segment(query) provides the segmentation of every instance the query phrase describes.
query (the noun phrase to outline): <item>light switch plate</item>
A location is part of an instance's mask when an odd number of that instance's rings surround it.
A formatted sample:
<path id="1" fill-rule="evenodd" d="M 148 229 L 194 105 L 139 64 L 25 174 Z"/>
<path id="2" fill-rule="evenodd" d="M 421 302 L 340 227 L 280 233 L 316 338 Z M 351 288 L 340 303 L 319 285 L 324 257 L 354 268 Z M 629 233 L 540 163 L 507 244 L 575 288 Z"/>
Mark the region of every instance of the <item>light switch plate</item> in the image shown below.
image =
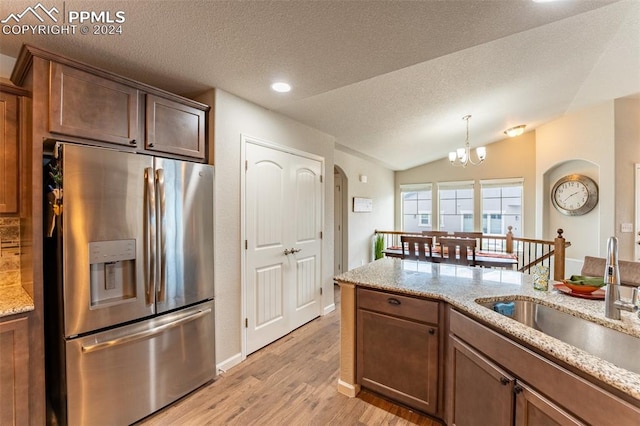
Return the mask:
<path id="1" fill-rule="evenodd" d="M 633 232 L 633 224 L 631 223 L 622 223 L 621 226 L 621 232 L 625 233 L 629 233 Z"/>

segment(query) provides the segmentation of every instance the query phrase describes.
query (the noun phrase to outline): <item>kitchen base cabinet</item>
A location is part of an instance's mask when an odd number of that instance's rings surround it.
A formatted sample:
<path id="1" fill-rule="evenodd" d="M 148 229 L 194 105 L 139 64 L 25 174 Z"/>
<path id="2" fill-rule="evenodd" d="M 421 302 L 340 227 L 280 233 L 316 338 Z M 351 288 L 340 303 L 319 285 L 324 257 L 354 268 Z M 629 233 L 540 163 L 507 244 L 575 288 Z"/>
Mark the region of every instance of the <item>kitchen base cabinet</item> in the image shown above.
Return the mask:
<path id="1" fill-rule="evenodd" d="M 501 426 L 580 425 L 582 423 L 538 393 L 525 383 L 515 378 L 498 366 L 452 335 L 450 342 L 450 366 L 452 382 L 451 402 L 452 410 L 449 424 L 460 426 L 481 426 L 490 425 Z"/>
<path id="2" fill-rule="evenodd" d="M 438 413 L 439 391 L 439 342 L 438 319 L 439 306 L 437 302 L 363 289 L 358 289 L 357 332 L 357 381 L 362 386 L 406 405 L 434 415 Z"/>
<path id="3" fill-rule="evenodd" d="M 449 346 L 447 368 L 447 424 L 460 426 L 492 424 L 496 426 L 505 425 L 575 425 L 588 424 L 606 426 L 640 425 L 640 407 L 609 392 L 599 385 L 573 373 L 544 357 L 479 323 L 454 309 L 449 310 Z M 505 407 L 514 407 L 512 417 L 507 418 L 501 410 L 509 411 Z"/>
<path id="4" fill-rule="evenodd" d="M 29 425 L 29 354 L 28 331 L 28 317 L 22 317 L 17 319 L 0 321 L 0 403 L 2 408 L 0 412 L 0 426 L 15 425 Z"/>
<path id="5" fill-rule="evenodd" d="M 514 378 L 458 339 L 452 337 L 450 341 L 450 366 L 452 377 L 452 416 L 448 424 L 462 426 L 511 425 L 513 421 L 513 412 Z"/>
<path id="6" fill-rule="evenodd" d="M 516 396 L 515 426 L 565 425 L 583 425 L 583 423 L 563 410 L 555 404 L 522 382 L 518 382 L 514 388 L 514 392 Z"/>

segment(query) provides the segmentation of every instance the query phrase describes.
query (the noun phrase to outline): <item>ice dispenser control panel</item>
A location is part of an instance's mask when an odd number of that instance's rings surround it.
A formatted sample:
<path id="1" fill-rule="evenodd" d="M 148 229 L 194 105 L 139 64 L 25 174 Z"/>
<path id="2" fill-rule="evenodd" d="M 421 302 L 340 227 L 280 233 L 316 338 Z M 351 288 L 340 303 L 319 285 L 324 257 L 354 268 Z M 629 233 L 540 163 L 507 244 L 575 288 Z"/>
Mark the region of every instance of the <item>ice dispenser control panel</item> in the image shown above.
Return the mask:
<path id="1" fill-rule="evenodd" d="M 126 260 L 132 260 L 136 258 L 135 249 L 135 239 L 129 240 L 106 241 L 96 242 L 89 242 L 89 264 L 116 262 Z"/>
<path id="2" fill-rule="evenodd" d="M 135 273 L 136 243 L 135 238 L 127 240 L 118 240 L 94 242 L 89 242 L 89 253 L 91 296 L 91 306 L 96 307 L 125 301 L 136 297 Z"/>

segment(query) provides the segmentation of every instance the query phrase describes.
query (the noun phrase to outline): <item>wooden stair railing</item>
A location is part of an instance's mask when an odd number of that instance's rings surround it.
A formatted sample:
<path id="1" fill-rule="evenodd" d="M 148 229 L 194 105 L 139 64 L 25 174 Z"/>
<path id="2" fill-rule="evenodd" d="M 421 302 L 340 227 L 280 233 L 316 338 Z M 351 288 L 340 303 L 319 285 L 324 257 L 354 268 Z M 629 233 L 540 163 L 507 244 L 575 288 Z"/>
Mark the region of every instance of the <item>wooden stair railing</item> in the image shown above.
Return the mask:
<path id="1" fill-rule="evenodd" d="M 557 229 L 557 235 L 553 241 L 517 237 L 513 237 L 512 228 L 510 225 L 506 235 L 484 234 L 482 240 L 483 251 L 496 252 L 515 253 L 518 258 L 517 270 L 529 274 L 532 267 L 540 264 L 549 267 L 553 272 L 553 279 L 559 281 L 565 278 L 565 249 L 572 244 L 564 239 L 562 229 Z M 401 235 L 423 235 L 419 232 L 387 231 L 376 230 L 373 236 L 384 235 L 384 248 L 393 247 L 401 247 Z"/>

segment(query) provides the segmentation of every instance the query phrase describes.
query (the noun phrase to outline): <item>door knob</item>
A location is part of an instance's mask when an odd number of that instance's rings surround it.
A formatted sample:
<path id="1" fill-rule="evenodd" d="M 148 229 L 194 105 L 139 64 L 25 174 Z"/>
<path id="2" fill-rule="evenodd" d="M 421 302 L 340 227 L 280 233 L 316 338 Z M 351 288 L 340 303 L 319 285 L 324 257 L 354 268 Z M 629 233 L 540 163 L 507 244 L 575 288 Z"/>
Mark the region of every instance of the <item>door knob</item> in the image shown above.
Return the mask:
<path id="1" fill-rule="evenodd" d="M 283 253 L 285 254 L 283 255 L 288 255 L 293 253 L 293 251 L 288 250 L 290 249 L 285 249 Z"/>
<path id="2" fill-rule="evenodd" d="M 303 249 L 298 249 L 292 248 L 290 251 L 291 254 L 293 254 L 301 251 Z"/>

